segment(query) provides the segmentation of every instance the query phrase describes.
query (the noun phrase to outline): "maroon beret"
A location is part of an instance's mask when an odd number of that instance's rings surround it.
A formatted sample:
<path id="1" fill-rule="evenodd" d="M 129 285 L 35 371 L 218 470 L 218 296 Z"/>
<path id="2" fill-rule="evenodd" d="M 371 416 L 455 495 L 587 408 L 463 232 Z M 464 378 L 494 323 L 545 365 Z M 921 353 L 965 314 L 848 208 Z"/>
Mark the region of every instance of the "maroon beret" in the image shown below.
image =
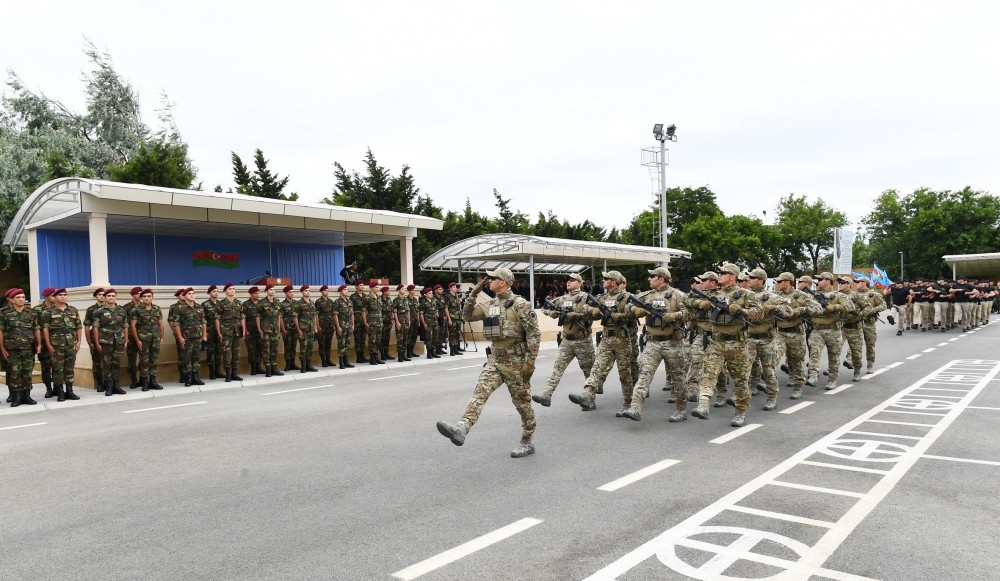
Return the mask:
<path id="1" fill-rule="evenodd" d="M 405 288 L 409 291 L 415 290 L 416 286 L 414 284 L 410 284 Z"/>
<path id="2" fill-rule="evenodd" d="M 232 283 L 225 283 L 227 284 L 223 287 L 223 291 L 225 291 L 229 289 L 230 288 L 234 287 L 234 284 Z"/>
<path id="3" fill-rule="evenodd" d="M 397 286 L 396 291 L 404 290 L 405 286 L 401 284 Z"/>
<path id="4" fill-rule="evenodd" d="M 92 296 L 95 297 L 99 294 L 102 294 L 106 291 L 102 288 L 98 288 L 94 290 Z"/>
<path id="5" fill-rule="evenodd" d="M 455 282 L 450 282 L 448 285 L 449 288 L 454 287 L 458 287 L 460 286 L 459 283 Z"/>
<path id="6" fill-rule="evenodd" d="M 41 292 L 41 296 L 46 298 L 54 294 L 55 288 L 51 287 L 45 287 Z"/>
<path id="7" fill-rule="evenodd" d="M 179 298 L 182 293 L 183 295 L 183 293 L 185 289 L 179 289 L 175 291 L 174 296 Z"/>
<path id="8" fill-rule="evenodd" d="M 319 290 L 321 292 L 329 289 L 329 286 L 327 285 L 322 285 Z"/>
<path id="9" fill-rule="evenodd" d="M 433 292 L 433 287 L 429 286 L 425 286 L 421 291 L 422 295 L 424 293 Z"/>
<path id="10" fill-rule="evenodd" d="M 130 291 L 130 295 L 140 294 L 143 290 L 141 286 L 134 286 Z"/>
<path id="11" fill-rule="evenodd" d="M 442 285 L 440 284 L 436 284 L 433 286 L 433 290 L 436 290 L 443 289 Z"/>
<path id="12" fill-rule="evenodd" d="M 257 286 L 253 286 L 248 289 L 248 294 L 253 294 L 261 292 Z"/>
<path id="13" fill-rule="evenodd" d="M 265 292 L 274 288 L 275 288 L 275 285 L 271 284 L 269 284 L 265 286 Z"/>
<path id="14" fill-rule="evenodd" d="M 153 292 L 151 288 L 146 288 L 141 291 L 140 295 L 150 294 L 151 296 L 153 293 Z"/>
<path id="15" fill-rule="evenodd" d="M 207 292 L 210 293 L 218 289 L 217 285 L 212 285 L 208 287 Z"/>
<path id="16" fill-rule="evenodd" d="M 302 285 L 299 289 L 300 292 L 303 292 L 310 289 L 311 288 L 310 285 Z"/>
<path id="17" fill-rule="evenodd" d="M 348 287 L 348 285 L 347 284 L 343 284 L 338 287 L 338 292 L 341 292 L 347 289 Z"/>
<path id="18" fill-rule="evenodd" d="M 6 298 L 10 299 L 19 294 L 24 294 L 23 289 L 19 288 L 10 288 L 5 294 Z"/>
<path id="19" fill-rule="evenodd" d="M 388 286 L 384 286 L 381 288 L 381 292 L 386 293 L 387 291 L 388 293 L 390 289 Z"/>
<path id="20" fill-rule="evenodd" d="M 67 291 L 66 288 L 57 288 L 59 289 L 54 289 L 52 295 L 64 294 L 68 292 Z"/>
<path id="21" fill-rule="evenodd" d="M 105 290 L 105 294 L 113 294 L 117 295 L 117 293 L 115 289 L 113 288 L 106 288 Z"/>
<path id="22" fill-rule="evenodd" d="M 283 287 L 283 292 L 287 293 L 288 292 L 292 292 L 294 289 L 295 288 L 291 285 L 286 285 L 288 286 Z"/>

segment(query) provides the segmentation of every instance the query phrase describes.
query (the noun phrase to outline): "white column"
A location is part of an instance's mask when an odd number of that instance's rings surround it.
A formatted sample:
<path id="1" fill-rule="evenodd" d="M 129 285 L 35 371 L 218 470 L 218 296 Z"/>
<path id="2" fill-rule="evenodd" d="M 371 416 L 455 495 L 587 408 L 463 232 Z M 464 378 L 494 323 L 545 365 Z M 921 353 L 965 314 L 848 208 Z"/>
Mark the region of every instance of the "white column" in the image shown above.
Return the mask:
<path id="1" fill-rule="evenodd" d="M 29 281 L 31 288 L 30 304 L 33 305 L 41 301 L 41 289 L 40 285 L 39 264 L 40 265 L 37 241 L 37 232 L 34 228 L 26 230 L 29 262 Z"/>
<path id="2" fill-rule="evenodd" d="M 105 287 L 110 285 L 108 259 L 107 236 L 107 214 L 101 213 L 91 213 L 88 217 L 89 243 L 91 272 L 91 286 Z"/>
<path id="3" fill-rule="evenodd" d="M 413 283 L 413 236 L 401 236 L 399 240 L 400 242 L 400 261 L 401 279 L 398 284 L 408 284 Z"/>

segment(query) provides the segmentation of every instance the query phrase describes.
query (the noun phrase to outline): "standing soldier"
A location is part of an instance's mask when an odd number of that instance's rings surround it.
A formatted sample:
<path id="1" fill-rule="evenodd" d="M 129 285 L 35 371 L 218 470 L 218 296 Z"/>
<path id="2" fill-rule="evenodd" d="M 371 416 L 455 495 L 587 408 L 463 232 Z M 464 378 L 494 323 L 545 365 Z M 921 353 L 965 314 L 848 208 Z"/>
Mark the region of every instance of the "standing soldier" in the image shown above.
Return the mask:
<path id="1" fill-rule="evenodd" d="M 412 359 L 420 356 L 414 352 L 415 346 L 419 336 L 419 330 L 421 326 L 420 317 L 420 301 L 419 294 L 414 284 L 407 285 L 407 298 L 410 316 L 410 333 L 407 345 L 407 357 Z"/>
<path id="2" fill-rule="evenodd" d="M 321 367 L 327 367 L 332 366 L 331 353 L 335 333 L 334 324 L 334 303 L 333 299 L 329 298 L 329 285 L 322 285 L 320 288 L 321 297 L 315 301 L 315 307 L 319 324 L 318 330 L 319 342 L 319 352 L 321 359 Z"/>
<path id="3" fill-rule="evenodd" d="M 56 289 L 52 287 L 47 287 L 42 290 L 43 301 L 37 305 L 32 310 L 35 326 L 33 332 L 35 345 L 39 346 L 38 353 L 38 358 L 41 369 L 42 380 L 46 388 L 45 398 L 50 398 L 55 396 L 53 389 L 53 371 L 52 354 L 46 349 L 42 339 L 42 321 L 44 312 L 55 304 L 53 295 Z"/>
<path id="4" fill-rule="evenodd" d="M 376 365 L 386 363 L 379 358 L 379 351 L 382 325 L 380 300 L 376 295 L 376 287 L 371 287 L 370 293 L 364 295 L 364 320 L 369 347 L 368 362 L 372 365 Z"/>
<path id="5" fill-rule="evenodd" d="M 284 332 L 284 328 L 280 303 L 275 299 L 274 284 L 268 284 L 265 288 L 266 298 L 260 301 L 257 306 L 256 323 L 261 342 L 261 360 L 264 366 L 265 377 L 285 375 L 277 369 L 277 354 L 281 336 Z"/>
<path id="6" fill-rule="evenodd" d="M 127 367 L 130 378 L 130 389 L 136 389 L 139 385 L 137 361 L 138 355 L 138 349 L 136 343 L 132 340 L 130 340 L 126 349 Z M 137 286 L 130 289 L 131 302 L 123 306 L 130 317 L 133 310 L 137 308 L 141 305 L 141 298 L 142 286 Z"/>
<path id="7" fill-rule="evenodd" d="M 397 362 L 411 361 L 408 355 L 410 331 L 410 323 L 409 302 L 404 284 L 397 285 L 397 295 L 392 301 L 392 316 L 391 321 L 396 333 L 397 353 Z"/>
<path id="8" fill-rule="evenodd" d="M 705 352 L 703 376 L 699 388 L 699 404 L 691 414 L 695 417 L 708 420 L 709 408 L 718 378 L 725 369 L 734 381 L 734 403 L 736 410 L 731 427 L 742 427 L 745 422 L 745 414 L 751 402 L 748 384 L 750 370 L 745 325 L 760 323 L 763 318 L 763 312 L 754 294 L 735 285 L 740 270 L 735 264 L 724 263 L 717 276 L 721 285 L 713 296 L 723 304 L 724 308 L 706 299 L 697 300 L 698 309 L 712 309 L 712 338 Z"/>
<path id="9" fill-rule="evenodd" d="M 338 298 L 334 301 L 333 320 L 337 335 L 338 347 L 338 360 L 340 369 L 351 368 L 355 367 L 349 361 L 349 347 L 355 324 L 353 307 L 347 291 L 348 287 L 345 283 L 338 287 Z"/>
<path id="10" fill-rule="evenodd" d="M 816 377 L 820 357 L 825 347 L 828 358 L 828 381 L 825 389 L 831 390 L 835 388 L 839 372 L 839 359 L 842 350 L 843 338 L 841 323 L 843 316 L 856 310 L 853 302 L 849 300 L 846 294 L 833 291 L 834 274 L 825 271 L 818 278 L 816 296 L 823 309 L 823 314 L 812 317 L 813 327 L 809 341 L 810 359 L 810 378 Z"/>
<path id="11" fill-rule="evenodd" d="M 591 307 L 587 304 L 586 294 L 581 291 L 582 277 L 575 272 L 568 276 L 566 283 L 567 294 L 547 302 L 543 313 L 550 317 L 558 319 L 561 324 L 561 340 L 558 346 L 558 353 L 545 389 L 540 395 L 532 395 L 532 400 L 546 407 L 551 406 L 551 396 L 554 392 L 570 362 L 576 358 L 584 377 L 589 377 L 594 363 L 595 353 L 593 338 Z"/>
<path id="12" fill-rule="evenodd" d="M 296 302 L 293 294 L 294 288 L 291 284 L 283 287 L 284 299 L 280 304 L 280 310 L 283 324 L 284 344 L 284 354 L 285 366 L 284 371 L 297 370 L 301 369 L 295 364 L 296 352 L 296 348 L 299 342 L 299 337 L 295 323 L 296 315 Z"/>
<path id="13" fill-rule="evenodd" d="M 128 314 L 124 308 L 116 304 L 116 290 L 112 288 L 105 290 L 106 303 L 104 308 L 96 313 L 93 328 L 94 341 L 102 357 L 102 369 L 104 373 L 104 384 L 106 396 L 126 394 L 119 386 L 121 359 L 129 343 L 127 331 L 128 325 Z"/>
<path id="14" fill-rule="evenodd" d="M 775 287 L 777 293 L 791 303 L 791 314 L 784 319 L 776 322 L 778 329 L 777 335 L 779 351 L 784 353 L 787 357 L 790 382 L 793 389 L 791 399 L 800 399 L 805 381 L 804 365 L 807 356 L 806 335 L 807 318 L 823 314 L 823 309 L 815 299 L 807 292 L 793 290 L 794 276 L 791 272 L 783 272 L 776 278 Z M 771 404 L 769 395 L 768 404 Z"/>
<path id="15" fill-rule="evenodd" d="M 262 335 L 257 323 L 258 317 L 258 309 L 260 304 L 259 287 L 253 286 L 248 289 L 250 299 L 242 303 L 245 326 L 245 339 L 251 375 L 264 374 L 265 370 L 261 368 Z"/>
<path id="16" fill-rule="evenodd" d="M 366 309 L 365 305 L 366 299 L 366 285 L 358 279 L 355 284 L 355 292 L 350 296 L 353 312 L 355 326 L 353 331 L 354 335 L 354 344 L 356 355 L 356 362 L 361 363 L 368 363 L 368 359 L 365 356 L 365 350 L 368 340 L 367 334 L 369 325 L 367 321 Z"/>
<path id="17" fill-rule="evenodd" d="M 540 343 L 540 334 L 535 313 L 529 302 L 509 291 L 514 276 L 507 268 L 500 268 L 495 271 L 487 271 L 487 277 L 474 288 L 472 298 L 476 297 L 487 282 L 495 296 L 491 301 L 477 305 L 474 301 L 466 302 L 463 314 L 465 319 L 472 321 L 482 320 L 485 337 L 492 340 L 492 346 L 488 353 L 486 365 L 480 374 L 472 399 L 458 424 L 437 423 L 438 431 L 458 446 L 462 445 L 468 432 L 478 420 L 483 406 L 492 393 L 505 382 L 522 421 L 522 433 L 520 442 L 510 454 L 514 459 L 535 453 L 532 439 L 536 424 L 530 397 L 530 380 L 533 373 Z"/>
<path id="18" fill-rule="evenodd" d="M 630 302 L 639 303 L 644 307 L 632 306 L 628 307 L 636 317 L 644 317 L 648 339 L 639 361 L 640 373 L 632 393 L 630 407 L 622 411 L 622 416 L 637 421 L 641 420 L 641 408 L 657 369 L 662 361 L 666 363 L 666 372 L 673 390 L 675 402 L 675 412 L 669 419 L 672 423 L 686 420 L 686 399 L 684 373 L 687 368 L 687 351 L 684 343 L 685 337 L 684 324 L 688 315 L 684 305 L 685 293 L 670 287 L 671 274 L 667 268 L 660 267 L 648 271 L 651 291 Z"/>
<path id="19" fill-rule="evenodd" d="M 130 327 L 133 341 L 136 345 L 138 350 L 140 385 L 142 391 L 163 389 L 156 381 L 158 363 L 163 333 L 162 314 L 160 307 L 153 303 L 153 293 L 151 289 L 140 290 L 140 306 L 133 309 L 130 314 Z"/>
<path id="20" fill-rule="evenodd" d="M 210 379 L 222 379 L 225 375 L 222 370 L 223 363 L 221 338 L 216 329 L 216 321 L 218 317 L 218 289 L 217 285 L 210 285 L 207 290 L 209 298 L 201 304 L 204 313 L 206 326 L 209 330 L 208 339 L 205 344 L 206 356 Z M 183 304 L 183 298 L 177 304 Z"/>
<path id="21" fill-rule="evenodd" d="M 766 271 L 760 268 L 755 268 L 749 272 L 748 289 L 754 293 L 763 311 L 763 320 L 748 329 L 748 343 L 750 358 L 760 363 L 761 377 L 767 396 L 763 411 L 771 411 L 775 409 L 779 390 L 776 374 L 777 359 L 780 340 L 776 341 L 776 329 L 778 324 L 786 321 L 793 316 L 793 308 L 789 299 L 779 293 L 767 292 L 764 285 L 768 277 Z"/>
<path id="22" fill-rule="evenodd" d="M 295 303 L 295 325 L 300 343 L 300 358 L 301 368 L 300 373 L 313 372 L 319 371 L 311 365 L 311 359 L 315 338 L 315 331 L 318 326 L 318 322 L 316 310 L 312 300 L 310 300 L 310 285 L 302 285 L 300 289 L 301 299 Z"/>
<path id="23" fill-rule="evenodd" d="M 450 317 L 450 323 L 448 327 L 447 337 L 449 345 L 449 354 L 452 356 L 459 355 L 464 351 L 461 347 L 462 329 L 463 322 L 462 317 L 462 300 L 460 286 L 457 282 L 451 282 L 448 287 L 448 293 L 445 298 L 448 313 Z"/>
<path id="24" fill-rule="evenodd" d="M 433 344 L 433 338 L 437 332 L 437 309 L 436 304 L 433 298 L 433 288 L 430 286 L 425 286 L 422 290 L 423 295 L 420 300 L 419 309 L 420 324 L 424 331 L 424 336 L 425 354 L 428 359 L 439 358 Z"/>
<path id="25" fill-rule="evenodd" d="M 382 326 L 380 340 L 380 360 L 385 361 L 389 359 L 389 346 L 393 324 L 393 312 L 392 301 L 389 297 L 389 287 L 384 285 L 381 289 L 381 296 L 380 301 Z"/>
<path id="26" fill-rule="evenodd" d="M 439 357 L 444 355 L 444 346 L 447 341 L 447 337 L 448 329 L 451 323 L 451 319 L 446 300 L 444 296 L 444 290 L 441 284 L 434 284 L 434 298 L 437 308 L 437 318 L 438 324 L 437 329 L 437 333 L 434 339 L 434 346 Z"/>
<path id="27" fill-rule="evenodd" d="M 103 379 L 101 371 L 101 359 L 99 354 L 93 341 L 93 336 L 91 331 L 96 311 L 103 308 L 105 303 L 104 288 L 98 288 L 93 291 L 93 296 L 96 302 L 88 307 L 85 312 L 83 322 L 84 332 L 92 360 L 92 373 L 95 389 L 98 391 L 103 391 Z"/>
<path id="28" fill-rule="evenodd" d="M 231 283 L 227 283 L 223 289 L 225 297 L 217 303 L 217 317 L 215 323 L 215 330 L 220 339 L 221 347 L 222 361 L 225 372 L 225 381 L 242 381 L 241 377 L 237 375 L 240 357 L 239 339 L 246 335 L 246 326 L 241 303 L 235 299 L 235 286 Z"/>
<path id="29" fill-rule="evenodd" d="M 584 412 L 596 409 L 596 391 L 605 381 L 613 366 L 617 363 L 623 399 L 622 407 L 617 414 L 619 418 L 631 405 L 634 383 L 632 341 L 627 335 L 631 332 L 630 321 L 636 319 L 628 307 L 629 294 L 618 287 L 625 283 L 625 278 L 619 271 L 602 272 L 605 293 L 594 299 L 588 299 L 599 304 L 601 308 L 590 308 L 590 316 L 595 319 L 601 317 L 603 329 L 602 339 L 597 351 L 594 364 L 585 384 L 583 394 L 571 393 L 568 398 L 574 403 L 579 404 Z"/>
<path id="30" fill-rule="evenodd" d="M 36 406 L 37 402 L 31 398 L 30 391 L 32 387 L 31 376 L 33 370 L 35 354 L 40 351 L 40 344 L 33 344 L 35 320 L 32 310 L 26 307 L 26 299 L 23 289 L 14 288 L 7 291 L 5 295 L 8 300 L 9 308 L 5 309 L 0 320 L 0 351 L 7 362 L 7 382 L 11 397 L 11 408 L 23 404 Z"/>
<path id="31" fill-rule="evenodd" d="M 181 379 L 186 386 L 197 385 L 205 385 L 198 376 L 200 364 L 199 359 L 199 354 L 202 342 L 207 340 L 208 332 L 202 306 L 195 303 L 195 294 L 193 288 L 189 287 L 180 291 L 183 302 L 176 307 L 169 321 L 175 337 L 179 358 L 181 362 Z"/>
<path id="32" fill-rule="evenodd" d="M 67 292 L 65 288 L 54 290 L 53 296 L 56 304 L 43 313 L 42 330 L 45 347 L 52 356 L 54 390 L 58 401 L 71 400 L 78 400 L 79 396 L 73 393 L 74 371 L 76 357 L 82 338 L 82 322 L 77 309 L 67 304 Z"/>
<path id="33" fill-rule="evenodd" d="M 876 322 L 879 314 L 887 308 L 883 292 L 868 288 L 868 279 L 863 277 L 857 280 L 857 292 L 862 296 L 865 304 L 861 311 L 862 323 L 862 331 L 865 345 L 866 359 L 866 374 L 872 373 L 874 369 L 875 357 L 875 346 L 877 338 Z M 949 306 L 954 304 L 949 302 Z M 946 330 L 942 326 L 942 331 Z"/>
<path id="34" fill-rule="evenodd" d="M 853 279 L 845 276 L 838 279 L 839 285 L 839 293 L 845 296 L 847 300 L 853 303 L 854 308 L 850 311 L 845 313 L 842 320 L 842 328 L 843 340 L 847 341 L 849 347 L 852 366 L 854 373 L 852 381 L 857 382 L 862 379 L 862 321 L 861 310 L 867 306 L 867 301 L 857 292 L 852 289 Z"/>

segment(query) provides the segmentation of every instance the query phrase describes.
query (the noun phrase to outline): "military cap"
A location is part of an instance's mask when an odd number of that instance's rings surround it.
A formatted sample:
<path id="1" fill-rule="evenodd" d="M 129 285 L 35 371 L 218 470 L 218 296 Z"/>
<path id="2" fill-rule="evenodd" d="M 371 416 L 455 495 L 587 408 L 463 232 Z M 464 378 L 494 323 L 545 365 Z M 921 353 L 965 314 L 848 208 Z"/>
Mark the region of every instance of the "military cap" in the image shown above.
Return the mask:
<path id="1" fill-rule="evenodd" d="M 348 285 L 347 284 L 343 284 L 338 287 L 338 292 L 341 292 L 347 289 L 348 287 Z"/>
<path id="2" fill-rule="evenodd" d="M 402 284 L 401 284 L 397 286 L 396 289 L 397 292 L 406 288 L 406 286 Z"/>
<path id="3" fill-rule="evenodd" d="M 253 286 L 248 289 L 248 294 L 252 294 L 259 293 L 260 289 L 256 286 Z"/>
<path id="4" fill-rule="evenodd" d="M 422 294 L 425 294 L 433 291 L 433 287 L 429 286 L 425 286 L 421 291 Z"/>
<path id="5" fill-rule="evenodd" d="M 151 288 L 144 288 L 140 293 L 140 295 L 150 294 L 152 296 L 153 292 Z M 65 292 L 65 289 L 62 290 Z M 59 294 L 58 291 L 57 294 Z"/>
<path id="6" fill-rule="evenodd" d="M 581 275 L 577 273 L 571 273 L 567 275 L 567 278 L 570 279 L 578 281 L 583 282 L 583 280 Z"/>
<path id="7" fill-rule="evenodd" d="M 486 272 L 486 276 L 502 280 L 509 285 L 513 284 L 514 278 L 513 274 L 509 269 L 505 268 L 498 268 L 495 270 Z"/>
<path id="8" fill-rule="evenodd" d="M 321 292 L 329 289 L 329 286 L 327 285 L 322 285 L 319 290 Z"/>
<path id="9" fill-rule="evenodd" d="M 853 282 L 853 278 L 848 276 L 842 276 L 837 278 L 837 282 L 842 283 L 848 283 L 848 284 Z"/>
<path id="10" fill-rule="evenodd" d="M 768 278 L 766 271 L 761 268 L 756 268 L 749 271 L 749 277 L 754 278 L 765 280 Z"/>
<path id="11" fill-rule="evenodd" d="M 10 288 L 5 294 L 6 299 L 10 299 L 19 294 L 24 294 L 23 289 L 17 288 Z"/>
<path id="12" fill-rule="evenodd" d="M 130 291 L 130 295 L 133 295 L 140 294 L 143 290 L 141 286 L 134 286 Z"/>
<path id="13" fill-rule="evenodd" d="M 741 273 L 740 269 L 737 265 L 730 263 L 724 263 L 719 270 L 719 274 L 731 274 L 737 276 Z"/>
<path id="14" fill-rule="evenodd" d="M 743 282 L 741 281 L 746 281 L 750 278 L 748 273 L 745 271 L 741 271 L 737 276 L 737 280 Z"/>
<path id="15" fill-rule="evenodd" d="M 209 293 L 210 293 L 218 289 L 217 285 L 212 285 L 210 286 L 209 286 L 206 292 Z"/>
<path id="16" fill-rule="evenodd" d="M 57 288 L 59 289 L 54 289 L 52 295 L 66 294 L 67 292 L 66 288 Z"/>
<path id="17" fill-rule="evenodd" d="M 94 290 L 92 296 L 95 297 L 99 294 L 102 294 L 106 291 L 102 288 L 98 288 Z"/>
<path id="18" fill-rule="evenodd" d="M 183 294 L 186 289 L 182 288 L 176 290 L 173 296 L 178 297 L 178 298 Z"/>
<path id="19" fill-rule="evenodd" d="M 407 285 L 406 290 L 410 291 L 415 290 L 416 286 L 413 284 L 409 284 L 411 285 Z"/>
<path id="20" fill-rule="evenodd" d="M 808 275 L 803 275 L 796 280 L 799 282 L 803 282 L 807 283 L 811 285 L 814 282 L 812 277 Z"/>
<path id="21" fill-rule="evenodd" d="M 817 280 L 828 280 L 832 282 L 836 282 L 836 278 L 832 273 L 828 272 L 822 272 L 817 278 Z"/>
<path id="22" fill-rule="evenodd" d="M 187 294 L 193 292 L 195 292 L 194 291 L 193 287 L 188 287 L 184 289 L 183 294 Z"/>
<path id="23" fill-rule="evenodd" d="M 433 290 L 436 290 L 443 289 L 442 285 L 438 284 L 436 284 L 433 286 Z"/>
<path id="24" fill-rule="evenodd" d="M 620 284 L 626 281 L 625 277 L 618 271 L 614 270 L 610 270 L 612 271 L 602 272 L 602 278 L 612 280 Z"/>
<path id="25" fill-rule="evenodd" d="M 283 292 L 287 293 L 290 292 L 294 291 L 294 287 L 291 285 L 285 285 L 287 286 L 283 287 Z"/>
<path id="26" fill-rule="evenodd" d="M 388 286 L 384 286 L 380 289 L 382 293 L 386 293 L 390 291 L 390 289 Z"/>
<path id="27" fill-rule="evenodd" d="M 116 289 L 112 288 L 106 288 L 105 291 L 105 295 L 109 294 L 113 294 L 117 295 Z"/>
<path id="28" fill-rule="evenodd" d="M 667 280 L 671 280 L 671 275 L 668 269 L 664 267 L 658 267 L 647 272 L 651 275 L 659 276 Z"/>
<path id="29" fill-rule="evenodd" d="M 310 285 L 303 285 L 299 287 L 299 292 L 303 292 L 310 289 L 311 288 Z"/>
<path id="30" fill-rule="evenodd" d="M 271 284 L 269 284 L 265 286 L 265 292 L 274 288 L 275 288 L 275 285 Z"/>
<path id="31" fill-rule="evenodd" d="M 693 276 L 691 280 L 692 284 L 695 284 L 703 282 L 701 276 Z"/>
<path id="32" fill-rule="evenodd" d="M 719 280 L 718 276 L 715 272 L 709 271 L 704 272 L 699 278 L 703 281 L 710 280 L 717 281 Z"/>
<path id="33" fill-rule="evenodd" d="M 449 290 L 452 287 L 458 287 L 460 286 L 459 283 L 455 282 L 450 282 L 448 285 Z"/>
<path id="34" fill-rule="evenodd" d="M 793 274 L 789 272 L 781 272 L 775 280 L 778 282 L 784 281 L 795 282 L 795 278 Z"/>
<path id="35" fill-rule="evenodd" d="M 44 297 L 48 297 L 54 294 L 55 289 L 52 287 L 45 287 L 41 292 L 41 296 Z"/>
<path id="36" fill-rule="evenodd" d="M 869 279 L 867 277 L 863 276 L 855 276 L 854 279 L 855 282 L 865 282 L 867 283 Z"/>
<path id="37" fill-rule="evenodd" d="M 226 283 L 223 288 L 223 291 L 225 291 L 235 286 L 233 283 Z"/>

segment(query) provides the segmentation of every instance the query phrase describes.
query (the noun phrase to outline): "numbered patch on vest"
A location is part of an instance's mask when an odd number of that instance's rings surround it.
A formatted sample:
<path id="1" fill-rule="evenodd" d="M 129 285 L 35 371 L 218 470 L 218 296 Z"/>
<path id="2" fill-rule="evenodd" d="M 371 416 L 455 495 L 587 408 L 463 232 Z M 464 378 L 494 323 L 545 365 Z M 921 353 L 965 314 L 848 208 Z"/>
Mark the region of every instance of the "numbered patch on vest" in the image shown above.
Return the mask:
<path id="1" fill-rule="evenodd" d="M 604 300 L 604 305 L 609 308 L 612 308 L 616 306 L 617 304 L 618 303 L 614 300 Z"/>
<path id="2" fill-rule="evenodd" d="M 573 301 L 571 300 L 564 300 L 562 306 L 564 309 L 573 307 Z"/>
<path id="3" fill-rule="evenodd" d="M 653 308 L 655 308 L 659 310 L 665 309 L 667 305 L 667 301 L 660 299 L 654 299 L 651 304 Z"/>
<path id="4" fill-rule="evenodd" d="M 501 307 L 498 305 L 492 305 L 489 309 L 488 317 L 499 317 L 501 314 Z"/>

